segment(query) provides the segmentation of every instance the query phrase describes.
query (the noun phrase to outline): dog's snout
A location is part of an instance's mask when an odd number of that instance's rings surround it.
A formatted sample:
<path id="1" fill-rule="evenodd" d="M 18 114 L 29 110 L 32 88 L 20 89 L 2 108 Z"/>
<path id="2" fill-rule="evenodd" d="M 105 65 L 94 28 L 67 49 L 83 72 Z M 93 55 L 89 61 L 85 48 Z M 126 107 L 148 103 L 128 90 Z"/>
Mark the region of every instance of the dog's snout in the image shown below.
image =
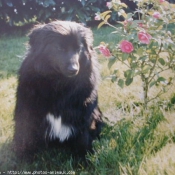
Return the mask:
<path id="1" fill-rule="evenodd" d="M 77 74 L 79 70 L 79 66 L 75 64 L 71 65 L 69 65 L 68 68 L 68 72 L 70 76 L 76 75 Z"/>

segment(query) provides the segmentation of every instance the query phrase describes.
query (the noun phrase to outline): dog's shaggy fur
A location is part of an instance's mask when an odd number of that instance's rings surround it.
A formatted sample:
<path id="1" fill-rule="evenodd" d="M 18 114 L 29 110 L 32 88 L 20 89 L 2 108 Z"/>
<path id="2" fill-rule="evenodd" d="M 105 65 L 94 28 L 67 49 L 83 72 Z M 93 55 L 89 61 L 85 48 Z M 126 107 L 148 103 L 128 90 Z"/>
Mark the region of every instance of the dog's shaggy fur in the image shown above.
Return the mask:
<path id="1" fill-rule="evenodd" d="M 23 62 L 19 71 L 19 82 L 17 90 L 17 97 L 14 121 L 15 119 L 14 149 L 19 157 L 27 157 L 43 147 L 48 147 L 52 142 L 55 146 L 66 145 L 71 148 L 72 152 L 84 156 L 88 151 L 92 151 L 92 141 L 99 136 L 103 122 L 102 121 L 101 113 L 98 106 L 97 87 L 99 75 L 98 68 L 97 59 L 92 47 L 93 41 L 92 33 L 90 29 L 86 28 L 81 25 L 74 22 L 57 21 L 44 25 L 39 25 L 34 28 L 29 35 L 30 39 L 28 52 L 24 61 Z"/>

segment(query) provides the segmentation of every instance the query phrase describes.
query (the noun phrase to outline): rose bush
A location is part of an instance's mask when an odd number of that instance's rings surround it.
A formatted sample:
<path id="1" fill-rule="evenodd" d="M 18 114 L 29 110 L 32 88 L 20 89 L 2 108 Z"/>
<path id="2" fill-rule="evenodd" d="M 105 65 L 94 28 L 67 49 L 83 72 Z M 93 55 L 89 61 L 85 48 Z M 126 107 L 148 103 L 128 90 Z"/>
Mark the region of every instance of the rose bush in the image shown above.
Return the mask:
<path id="1" fill-rule="evenodd" d="M 167 70 L 171 70 L 174 74 L 175 71 L 175 32 L 169 31 L 169 27 L 175 22 L 175 5 L 171 4 L 164 0 L 136 0 L 138 8 L 135 12 L 126 14 L 125 10 L 127 6 L 119 0 L 113 0 L 106 4 L 109 9 L 110 10 L 102 13 L 97 13 L 99 19 L 104 20 L 99 24 L 98 28 L 105 24 L 106 24 L 114 28 L 113 35 L 118 35 L 122 40 L 116 45 L 109 43 L 104 44 L 105 48 L 99 48 L 101 53 L 105 56 L 110 57 L 108 66 L 111 67 L 116 61 L 120 61 L 121 63 L 126 65 L 127 69 L 123 72 L 123 76 L 120 77 L 121 73 L 118 73 L 118 70 L 115 70 L 111 76 L 112 77 L 112 81 L 116 81 L 122 89 L 125 85 L 130 85 L 133 81 L 136 76 L 140 76 L 143 85 L 144 101 L 144 106 L 146 109 L 148 102 L 158 97 L 162 94 L 165 93 L 168 87 L 172 85 L 172 81 L 175 79 L 175 75 L 170 73 L 169 77 L 164 77 L 161 73 Z M 110 17 L 111 9 L 115 10 L 123 19 L 123 21 L 117 21 L 121 26 L 114 26 L 107 22 Z M 149 89 L 155 85 L 161 87 L 159 92 L 157 92 L 156 96 L 152 98 L 148 97 L 148 93 Z"/>

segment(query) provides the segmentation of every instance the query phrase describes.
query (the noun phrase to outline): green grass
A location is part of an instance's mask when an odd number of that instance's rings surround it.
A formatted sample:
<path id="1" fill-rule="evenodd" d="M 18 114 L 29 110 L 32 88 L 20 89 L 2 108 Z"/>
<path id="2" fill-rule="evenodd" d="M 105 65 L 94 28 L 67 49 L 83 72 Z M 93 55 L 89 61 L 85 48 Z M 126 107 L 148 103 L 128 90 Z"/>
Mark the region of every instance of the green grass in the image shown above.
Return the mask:
<path id="1" fill-rule="evenodd" d="M 4 171 L 66 171 L 64 172 L 73 171 L 77 174 L 86 175 L 167 175 L 173 175 L 175 171 L 175 105 L 174 101 L 175 97 L 174 87 L 167 93 L 150 106 L 149 111 L 143 111 L 141 106 L 137 105 L 140 101 L 141 88 L 141 81 L 137 78 L 131 86 L 121 89 L 115 84 L 111 83 L 107 78 L 111 72 L 107 67 L 108 60 L 99 55 L 99 60 L 101 67 L 102 80 L 99 87 L 99 103 L 105 118 L 109 125 L 103 129 L 100 141 L 95 141 L 93 145 L 95 152 L 93 155 L 87 155 L 88 165 L 85 165 L 81 162 L 70 157 L 70 155 L 63 150 L 60 153 L 57 149 L 51 150 L 46 150 L 37 154 L 35 161 L 31 163 L 21 162 L 16 159 L 12 149 L 12 141 L 14 129 L 13 114 L 15 103 L 15 94 L 17 83 L 17 72 L 25 53 L 25 44 L 28 38 L 24 36 L 13 35 L 9 36 L 2 36 L 0 39 L 0 110 L 0 175 Z M 112 29 L 107 27 L 99 30 L 93 29 L 95 38 L 94 45 L 97 46 L 101 41 L 118 43 L 120 39 L 111 34 Z M 165 106 L 162 106 L 161 110 L 157 108 L 157 104 L 165 101 Z M 124 69 L 123 65 L 117 63 L 114 67 L 120 67 L 121 70 Z M 154 91 L 158 90 L 153 88 L 149 95 L 154 95 Z"/>
<path id="2" fill-rule="evenodd" d="M 116 36 L 116 35 L 112 33 L 114 30 L 113 28 L 110 28 L 106 26 L 99 29 L 95 28 L 93 31 L 94 35 L 94 46 L 98 46 L 100 42 L 110 43 L 110 42 L 114 43 L 118 43 L 120 40 L 120 38 Z"/>

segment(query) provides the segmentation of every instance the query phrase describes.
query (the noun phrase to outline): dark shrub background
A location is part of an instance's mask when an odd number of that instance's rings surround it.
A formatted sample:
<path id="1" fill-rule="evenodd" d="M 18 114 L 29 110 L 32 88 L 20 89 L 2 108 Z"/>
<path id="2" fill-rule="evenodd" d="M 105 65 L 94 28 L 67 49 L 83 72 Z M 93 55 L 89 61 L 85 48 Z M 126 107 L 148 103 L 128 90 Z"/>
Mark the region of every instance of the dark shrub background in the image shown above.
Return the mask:
<path id="1" fill-rule="evenodd" d="M 7 24 L 11 26 L 15 25 L 19 25 L 33 21 L 44 22 L 48 22 L 51 20 L 57 19 L 66 20 L 71 20 L 79 22 L 86 23 L 94 20 L 95 13 L 99 11 L 100 12 L 107 10 L 106 3 L 109 0 L 0 0 L 0 24 L 1 26 L 5 24 Z"/>

